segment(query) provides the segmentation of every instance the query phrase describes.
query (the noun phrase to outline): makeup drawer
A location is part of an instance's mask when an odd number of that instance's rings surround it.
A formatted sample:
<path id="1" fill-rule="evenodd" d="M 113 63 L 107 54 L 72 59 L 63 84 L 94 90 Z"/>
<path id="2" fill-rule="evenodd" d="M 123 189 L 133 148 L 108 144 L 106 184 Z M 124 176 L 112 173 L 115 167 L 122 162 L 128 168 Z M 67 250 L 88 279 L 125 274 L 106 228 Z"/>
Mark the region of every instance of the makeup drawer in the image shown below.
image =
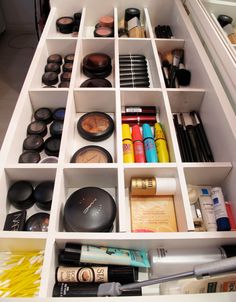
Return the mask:
<path id="1" fill-rule="evenodd" d="M 92 0 L 52 0 L 50 13 L 27 75 L 9 126 L 0 155 L 0 190 L 2 194 L 0 210 L 0 251 L 16 251 L 25 252 L 43 249 L 44 255 L 39 291 L 35 298 L 23 298 L 24 301 L 83 301 L 82 297 L 66 298 L 53 298 L 52 294 L 55 281 L 55 272 L 58 265 L 58 255 L 68 242 L 72 243 L 150 251 L 157 248 L 170 249 L 216 249 L 223 245 L 236 245 L 236 231 L 196 231 L 187 185 L 210 187 L 222 187 L 225 199 L 231 202 L 234 219 L 236 219 L 236 151 L 236 118 L 227 96 L 195 30 L 180 0 L 135 0 L 105 0 L 98 4 Z M 172 198 L 176 220 L 176 232 L 132 232 L 131 190 L 130 186 L 132 178 L 170 178 L 175 185 L 175 189 Z M 156 110 L 168 144 L 169 162 L 157 162 L 129 163 L 123 161 L 122 130 L 122 114 L 126 108 L 142 108 L 143 105 Z M 8 200 L 8 191 L 11 185 L 20 180 L 30 181 L 33 186 L 42 181 L 54 181 L 50 218 L 47 232 L 3 231 L 6 215 L 18 210 Z M 65 226 L 64 211 L 67 200 L 76 191 L 85 187 L 98 187 L 108 193 L 116 208 L 114 222 L 104 232 L 72 231 L 74 227 L 70 226 L 68 231 Z M 57 163 L 19 163 L 23 142 L 26 136 L 27 125 L 34 120 L 36 110 L 47 107 L 53 112 L 58 108 L 65 108 L 63 128 Z M 184 160 L 173 118 L 174 114 L 185 114 L 196 111 L 200 116 L 215 161 L 192 161 Z M 211 297 L 217 302 L 235 301 L 235 293 L 189 294 L 160 295 L 159 286 L 143 287 L 142 297 L 105 297 L 110 301 L 155 301 L 159 302 L 176 301 L 205 301 Z M 41 80 L 48 57 L 56 53 L 64 57 L 69 54 L 74 54 L 74 58 L 70 81 L 66 87 L 51 86 L 46 88 Z M 83 58 L 87 55 L 94 52 L 107 54 L 110 58 L 111 71 L 106 79 L 110 82 L 110 87 L 80 87 L 89 77 L 84 73 Z M 145 71 L 149 79 L 149 87 L 120 87 L 121 72 L 119 55 L 145 55 Z M 92 111 L 106 113 L 115 125 L 105 139 L 90 142 L 78 133 L 78 123 L 85 114 Z M 192 72 L 189 86 L 167 87 L 163 73 L 163 56 L 177 49 L 183 51 L 185 68 Z M 140 19 L 146 36 L 142 38 L 131 38 L 120 36 L 118 25 L 127 7 L 137 7 L 141 12 Z M 58 32 L 56 28 L 56 20 L 63 16 L 72 16 L 77 12 L 81 12 L 80 28 L 77 36 Z M 102 38 L 93 36 L 94 28 L 100 17 L 108 15 L 114 17 L 114 35 Z M 158 25 L 170 25 L 173 34 L 172 39 L 156 38 L 155 29 Z M 82 156 L 84 162 L 79 161 L 75 153 L 89 145 L 97 145 L 99 152 Z M 110 160 L 101 162 L 89 162 L 89 156 L 101 158 L 100 151 L 105 149 Z M 140 269 L 140 281 L 150 278 L 149 269 Z M 88 130 L 90 126 L 94 129 L 97 125 L 87 121 L 83 127 Z M 32 215 L 39 211 L 36 205 L 26 213 Z M 103 301 L 103 298 L 89 297 L 89 301 Z M 93 200 L 86 209 L 86 214 L 97 200 Z M 20 298 L 14 297 L 10 301 L 20 301 Z M 42 158 L 47 156 L 42 150 Z M 198 3 L 189 1 L 194 6 Z M 100 207 L 95 215 L 99 215 Z"/>

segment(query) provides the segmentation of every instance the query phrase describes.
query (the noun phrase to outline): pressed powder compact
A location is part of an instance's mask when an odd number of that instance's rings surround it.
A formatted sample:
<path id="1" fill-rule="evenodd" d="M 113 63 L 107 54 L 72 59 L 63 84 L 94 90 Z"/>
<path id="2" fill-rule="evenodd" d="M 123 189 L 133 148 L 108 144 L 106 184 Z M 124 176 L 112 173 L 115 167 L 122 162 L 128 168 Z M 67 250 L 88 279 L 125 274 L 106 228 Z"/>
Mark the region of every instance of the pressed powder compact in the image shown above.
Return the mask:
<path id="1" fill-rule="evenodd" d="M 51 136 L 60 138 L 62 134 L 63 128 L 63 121 L 57 120 L 56 120 L 52 122 L 50 126 L 50 132 Z"/>
<path id="2" fill-rule="evenodd" d="M 112 28 L 108 27 L 97 27 L 96 29 L 95 27 L 94 33 L 94 37 L 113 37 L 114 33 Z"/>
<path id="3" fill-rule="evenodd" d="M 42 77 L 42 80 L 43 84 L 48 85 L 46 86 L 51 86 L 57 84 L 58 82 L 58 73 L 50 71 L 49 72 L 45 72 Z"/>
<path id="4" fill-rule="evenodd" d="M 34 190 L 30 182 L 26 181 L 18 181 L 11 185 L 11 186 L 8 191 L 7 198 L 12 205 L 14 205 L 14 207 L 21 210 L 30 208 L 35 203 L 33 195 L 33 192 Z"/>
<path id="5" fill-rule="evenodd" d="M 87 146 L 80 149 L 74 154 L 71 160 L 71 163 L 112 163 L 112 158 L 109 152 L 105 149 L 99 146 L 91 145 L 89 146 Z"/>
<path id="6" fill-rule="evenodd" d="M 64 34 L 68 34 L 73 32 L 74 23 L 74 19 L 72 17 L 64 16 L 66 17 L 62 17 L 58 19 L 57 18 L 56 24 L 57 30 L 62 33 Z"/>
<path id="7" fill-rule="evenodd" d="M 85 87 L 83 88 L 87 87 L 89 88 L 98 87 L 110 87 L 108 88 L 112 87 L 112 85 L 107 79 L 91 78 L 92 79 L 88 79 L 83 82 L 80 86 L 81 87 Z"/>
<path id="8" fill-rule="evenodd" d="M 23 145 L 23 149 L 26 150 L 33 150 L 39 152 L 41 152 L 43 150 L 44 146 L 44 141 L 42 137 L 43 136 L 37 135 L 30 135 L 24 140 Z"/>
<path id="9" fill-rule="evenodd" d="M 50 55 L 47 59 L 47 63 L 56 63 L 60 65 L 62 64 L 62 56 L 59 54 L 54 54 Z"/>
<path id="10" fill-rule="evenodd" d="M 35 120 L 42 121 L 46 123 L 47 124 L 49 124 L 52 120 L 52 113 L 50 109 L 48 108 L 42 107 L 35 111 L 34 116 Z"/>
<path id="11" fill-rule="evenodd" d="M 44 146 L 45 152 L 48 156 L 58 156 L 59 154 L 61 139 L 59 138 L 53 137 L 49 137 L 45 142 Z"/>
<path id="12" fill-rule="evenodd" d="M 62 107 L 55 109 L 53 112 L 53 120 L 62 121 L 64 121 L 65 113 L 65 108 L 63 107 Z"/>
<path id="13" fill-rule="evenodd" d="M 24 151 L 20 156 L 18 162 L 21 163 L 37 163 L 39 162 L 41 158 L 40 154 L 36 151 L 32 150 L 26 150 L 28 151 Z"/>
<path id="14" fill-rule="evenodd" d="M 50 211 L 51 207 L 53 191 L 54 187 L 54 182 L 52 181 L 46 181 L 37 185 L 34 191 L 33 196 L 34 194 L 34 199 L 36 202 L 37 207 L 41 209 L 46 211 Z"/>
<path id="15" fill-rule="evenodd" d="M 67 63 L 73 63 L 74 59 L 74 54 L 69 54 L 64 57 L 64 62 Z"/>
<path id="16" fill-rule="evenodd" d="M 64 209 L 64 226 L 67 232 L 109 232 L 113 225 L 114 220 L 116 216 L 116 204 L 112 196 L 106 191 L 100 188 L 94 187 L 85 187 L 78 190 L 71 194 L 67 200 Z"/>
<path id="17" fill-rule="evenodd" d="M 47 213 L 41 212 L 33 215 L 26 221 L 25 226 L 25 231 L 42 232 L 47 232 L 48 230 L 49 221 L 50 215 Z"/>
<path id="18" fill-rule="evenodd" d="M 59 74 L 61 70 L 60 68 L 60 65 L 56 63 L 48 63 L 45 67 L 45 72 L 57 72 L 55 73 Z"/>
<path id="19" fill-rule="evenodd" d="M 112 67 L 111 62 L 111 58 L 107 54 L 101 53 L 93 53 L 86 55 L 83 59 L 83 73 L 90 78 L 105 78 L 111 74 Z"/>
<path id="20" fill-rule="evenodd" d="M 90 112 L 85 114 L 78 120 L 77 127 L 78 133 L 85 139 L 91 141 L 102 141 L 110 137 L 112 134 L 114 130 L 114 123 L 112 118 L 107 114 L 102 112 L 94 111 L 95 112 Z"/>
<path id="21" fill-rule="evenodd" d="M 35 121 L 33 122 L 32 122 L 28 125 L 27 130 L 27 134 L 30 135 L 41 135 L 43 138 L 47 133 L 47 127 L 45 123 L 41 121 Z"/>

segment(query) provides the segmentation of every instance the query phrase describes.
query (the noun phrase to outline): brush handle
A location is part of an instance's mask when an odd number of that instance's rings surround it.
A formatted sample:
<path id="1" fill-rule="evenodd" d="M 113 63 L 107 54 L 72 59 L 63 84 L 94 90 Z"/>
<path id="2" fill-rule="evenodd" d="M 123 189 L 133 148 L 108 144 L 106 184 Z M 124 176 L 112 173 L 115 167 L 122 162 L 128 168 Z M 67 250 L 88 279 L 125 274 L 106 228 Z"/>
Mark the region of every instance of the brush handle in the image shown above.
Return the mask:
<path id="1" fill-rule="evenodd" d="M 194 160 L 194 161 L 198 162 L 202 162 L 202 158 L 199 144 L 198 143 L 198 142 L 195 131 L 194 126 L 190 125 L 186 126 L 187 135 L 188 135 L 191 148 Z"/>
<path id="2" fill-rule="evenodd" d="M 177 116 L 175 113 L 173 116 L 175 129 L 176 131 L 177 138 L 180 151 L 182 160 L 184 162 L 188 161 L 187 158 L 187 154 L 184 146 L 183 131 L 182 127 L 183 126 L 179 125 Z"/>

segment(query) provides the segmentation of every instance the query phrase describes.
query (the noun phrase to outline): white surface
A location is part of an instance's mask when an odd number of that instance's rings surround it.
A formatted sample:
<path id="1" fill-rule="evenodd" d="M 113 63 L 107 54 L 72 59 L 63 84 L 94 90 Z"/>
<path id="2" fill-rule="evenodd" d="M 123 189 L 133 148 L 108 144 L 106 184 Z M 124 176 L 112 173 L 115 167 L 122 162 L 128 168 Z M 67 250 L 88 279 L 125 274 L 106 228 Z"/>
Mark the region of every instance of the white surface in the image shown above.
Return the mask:
<path id="1" fill-rule="evenodd" d="M 236 207 L 236 172 L 234 167 L 236 152 L 235 116 L 210 62 L 182 6 L 181 1 L 163 0 L 157 3 L 152 0 L 132 0 L 126 1 L 104 0 L 98 7 L 98 11 L 94 10 L 94 0 L 67 1 L 59 0 L 51 2 L 58 7 L 53 7 L 27 76 L 0 154 L 0 184 L 2 195 L 2 206 L 0 212 L 1 225 L 3 225 L 8 208 L 6 202 L 7 190 L 11 182 L 24 176 L 30 177 L 35 181 L 42 178 L 55 179 L 55 185 L 50 219 L 49 232 L 45 234 L 19 232 L 13 233 L 0 231 L 0 249 L 28 248 L 33 248 L 36 243 L 39 248 L 45 248 L 45 256 L 40 294 L 42 301 L 56 300 L 45 297 L 51 297 L 58 251 L 68 241 L 90 244 L 129 248 L 184 247 L 217 246 L 236 242 L 235 232 L 212 232 L 194 233 L 186 183 L 191 180 L 193 184 L 204 183 L 214 185 L 222 185 L 228 199 L 232 201 L 234 211 Z M 130 233 L 130 226 L 128 192 L 130 180 L 134 176 L 174 177 L 178 185 L 174 199 L 179 233 Z M 121 109 L 123 105 L 154 105 L 160 109 L 160 119 L 164 125 L 170 151 L 171 163 L 159 164 L 123 164 L 121 134 Z M 93 185 L 110 190 L 116 200 L 118 210 L 115 233 L 67 233 L 63 231 L 63 206 L 70 192 L 79 187 Z M 19 166 L 16 161 L 26 129 L 34 108 L 42 105 L 52 107 L 57 104 L 66 104 L 66 112 L 59 161 L 57 165 L 29 165 Z M 79 114 L 94 109 L 112 113 L 116 124 L 116 130 L 108 143 L 116 159 L 114 164 L 74 165 L 68 163 L 77 142 L 82 144 L 82 140 L 75 135 L 75 124 Z M 177 110 L 184 110 L 199 109 L 216 162 L 215 163 L 189 164 L 182 164 L 171 113 Z M 120 39 L 116 36 L 111 39 L 98 39 L 83 37 L 86 22 L 94 22 L 91 16 L 96 13 L 113 12 L 116 21 L 128 5 L 142 8 L 145 15 L 145 22 L 150 36 L 146 39 Z M 158 53 L 159 48 L 169 50 L 181 44 L 185 46 L 186 62 L 192 73 L 193 81 L 189 88 L 178 90 L 165 88 Z M 47 55 L 59 49 L 63 52 L 75 50 L 75 59 L 70 88 L 65 90 L 61 89 L 45 90 L 40 87 L 40 80 Z M 77 88 L 83 79 L 81 72 L 81 63 L 83 56 L 92 51 L 103 51 L 112 56 L 113 62 L 113 72 L 111 77 L 113 88 L 83 89 Z M 153 84 L 151 89 L 119 89 L 119 81 L 118 56 L 129 52 L 145 54 L 148 60 Z M 55 29 L 55 21 L 57 17 L 83 9 L 82 23 L 78 39 L 58 34 Z M 177 39 L 166 43 L 154 38 L 153 27 L 162 22 L 173 22 Z M 202 301 L 212 295 L 191 296 L 187 297 L 151 296 L 150 301 Z M 214 301 L 234 301 L 231 294 L 223 295 L 213 294 Z M 145 297 L 120 298 L 105 298 L 112 301 L 145 301 Z M 96 301 L 104 301 L 96 297 Z"/>

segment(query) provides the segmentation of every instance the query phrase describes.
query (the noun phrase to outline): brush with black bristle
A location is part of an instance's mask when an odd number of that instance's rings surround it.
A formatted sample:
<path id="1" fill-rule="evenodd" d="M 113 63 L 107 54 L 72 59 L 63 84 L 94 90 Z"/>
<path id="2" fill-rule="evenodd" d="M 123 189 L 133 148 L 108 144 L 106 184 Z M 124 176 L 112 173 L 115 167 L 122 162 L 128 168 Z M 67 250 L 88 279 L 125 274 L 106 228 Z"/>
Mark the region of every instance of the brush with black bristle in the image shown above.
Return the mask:
<path id="1" fill-rule="evenodd" d="M 172 62 L 170 76 L 170 86 L 171 88 L 175 88 L 175 83 L 176 73 L 179 67 L 179 65 L 183 58 L 184 54 L 184 50 L 182 49 L 174 49 L 172 52 L 172 57 L 173 55 Z"/>
<path id="2" fill-rule="evenodd" d="M 191 77 L 191 72 L 189 70 L 185 69 L 185 67 L 183 63 L 181 63 L 179 64 L 179 68 L 176 72 L 176 76 L 179 86 L 186 86 L 190 85 Z"/>

